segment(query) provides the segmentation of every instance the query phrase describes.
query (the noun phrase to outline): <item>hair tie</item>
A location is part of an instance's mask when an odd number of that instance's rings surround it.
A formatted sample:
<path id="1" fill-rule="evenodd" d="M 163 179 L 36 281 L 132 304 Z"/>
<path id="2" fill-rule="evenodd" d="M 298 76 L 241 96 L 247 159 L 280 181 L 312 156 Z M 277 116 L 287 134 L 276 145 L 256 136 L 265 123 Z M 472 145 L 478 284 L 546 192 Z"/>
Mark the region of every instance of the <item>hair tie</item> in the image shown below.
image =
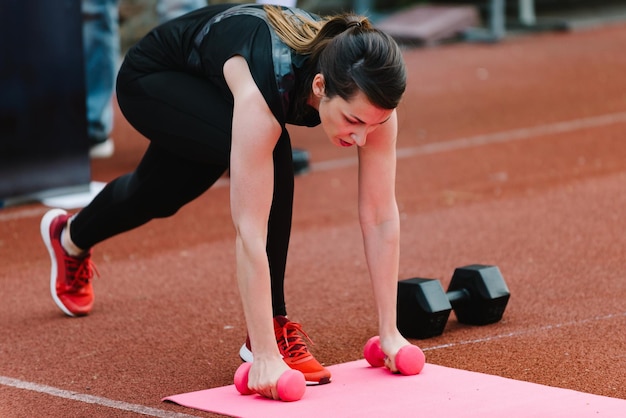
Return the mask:
<path id="1" fill-rule="evenodd" d="M 361 27 L 362 29 L 362 25 L 361 21 L 357 20 L 351 20 L 347 25 L 347 29 L 349 29 L 355 27 L 360 29 Z"/>

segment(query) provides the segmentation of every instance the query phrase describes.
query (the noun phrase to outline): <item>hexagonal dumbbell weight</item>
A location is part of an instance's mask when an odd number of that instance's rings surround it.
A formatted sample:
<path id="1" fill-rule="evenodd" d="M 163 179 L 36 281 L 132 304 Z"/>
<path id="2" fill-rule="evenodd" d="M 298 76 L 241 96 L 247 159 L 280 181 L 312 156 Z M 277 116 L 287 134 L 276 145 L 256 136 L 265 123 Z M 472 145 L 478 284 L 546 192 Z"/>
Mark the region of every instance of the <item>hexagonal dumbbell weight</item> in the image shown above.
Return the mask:
<path id="1" fill-rule="evenodd" d="M 457 318 L 460 323 L 475 325 L 485 325 L 500 321 L 510 297 L 510 292 L 497 266 L 480 265 L 476 264 L 457 268 L 454 273 L 446 293 L 437 279 L 415 278 L 399 281 L 397 305 L 398 328 L 405 337 L 422 339 L 428 338 L 442 334 L 452 309 L 454 309 Z"/>

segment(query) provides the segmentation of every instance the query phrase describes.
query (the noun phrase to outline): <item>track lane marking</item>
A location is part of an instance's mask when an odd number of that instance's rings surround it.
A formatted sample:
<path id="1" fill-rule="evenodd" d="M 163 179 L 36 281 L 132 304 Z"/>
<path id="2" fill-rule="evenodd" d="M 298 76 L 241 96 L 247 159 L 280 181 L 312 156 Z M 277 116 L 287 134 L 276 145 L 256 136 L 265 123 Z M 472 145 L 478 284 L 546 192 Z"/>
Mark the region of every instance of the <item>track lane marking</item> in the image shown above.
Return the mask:
<path id="1" fill-rule="evenodd" d="M 167 411 L 140 405 L 117 401 L 102 397 L 64 390 L 49 386 L 20 380 L 4 376 L 0 376 L 0 385 L 12 387 L 86 403 L 94 404 L 120 410 L 129 411 L 160 418 L 192 418 L 196 416 Z M 482 343 L 508 338 L 512 338 L 572 326 L 577 326 L 595 322 L 609 320 L 617 318 L 626 317 L 626 312 L 612 314 L 600 315 L 578 321 L 573 321 L 547 325 L 542 327 L 535 328 L 502 334 L 476 339 L 443 344 L 431 347 L 422 348 L 423 351 L 431 351 L 449 348 L 457 346 Z"/>
<path id="2" fill-rule="evenodd" d="M 623 317 L 626 317 L 626 312 L 604 315 L 600 315 L 582 320 L 567 322 L 556 324 L 546 325 L 541 327 L 518 331 L 486 337 L 478 339 L 455 342 L 424 348 L 422 348 L 422 351 L 431 351 L 464 345 L 488 342 L 508 338 L 512 338 L 561 328 L 580 325 Z"/>
<path id="3" fill-rule="evenodd" d="M 510 142 L 534 138 L 547 135 L 565 133 L 585 129 L 603 127 L 626 122 L 626 112 L 622 112 L 547 124 L 490 134 L 481 135 L 397 149 L 397 159 L 409 158 L 418 155 L 427 155 L 464 149 L 493 144 Z M 0 385 L 8 386 L 86 403 L 95 404 L 121 410 L 135 412 L 150 416 L 168 418 L 185 418 L 194 416 L 161 410 L 140 405 L 117 401 L 102 397 L 74 392 L 3 376 L 0 376 Z M 538 332 L 603 320 L 626 316 L 625 311 L 624 313 L 599 316 L 585 320 L 549 325 L 543 327 L 504 334 L 472 340 L 462 341 L 424 348 L 423 351 L 429 351 L 443 349 L 463 345 L 474 344 L 507 338 L 512 338 Z M 357 158 L 345 158 L 319 162 L 310 164 L 312 171 L 325 171 L 352 166 L 358 164 Z M 0 212 L 0 222 L 39 216 L 46 212 L 47 208 L 30 208 L 4 214 Z M 228 180 L 221 179 L 214 186 L 221 187 L 228 185 Z"/>
<path id="4" fill-rule="evenodd" d="M 584 129 L 604 127 L 621 123 L 626 123 L 626 112 L 608 114 L 552 123 L 523 128 L 444 141 L 397 149 L 397 159 L 402 159 L 420 155 L 428 155 L 465 149 L 499 143 L 503 143 L 535 138 L 547 135 L 566 133 Z M 328 171 L 357 165 L 359 160 L 355 157 L 351 157 L 310 163 L 311 171 Z M 40 216 L 47 211 L 47 208 L 24 209 L 5 214 L 0 211 L 0 222 Z M 221 178 L 211 187 L 226 187 L 229 183 L 229 179 Z"/>
<path id="5" fill-rule="evenodd" d="M 45 385 L 25 381 L 4 376 L 0 376 L 0 385 L 11 387 L 71 400 L 79 402 L 93 404 L 108 407 L 114 409 L 133 412 L 149 416 L 163 418 L 194 418 L 197 416 L 162 410 L 141 405 L 118 401 L 102 397 L 65 390 Z"/>
<path id="6" fill-rule="evenodd" d="M 566 133 L 584 129 L 603 127 L 626 122 L 626 112 L 616 113 L 552 123 L 500 132 L 485 134 L 439 142 L 430 143 L 416 146 L 396 149 L 397 159 L 402 159 L 420 155 L 428 155 L 471 148 L 498 143 L 504 143 L 535 138 L 542 136 Z M 324 171 L 356 165 L 359 160 L 355 157 L 318 162 L 311 164 L 311 171 Z"/>

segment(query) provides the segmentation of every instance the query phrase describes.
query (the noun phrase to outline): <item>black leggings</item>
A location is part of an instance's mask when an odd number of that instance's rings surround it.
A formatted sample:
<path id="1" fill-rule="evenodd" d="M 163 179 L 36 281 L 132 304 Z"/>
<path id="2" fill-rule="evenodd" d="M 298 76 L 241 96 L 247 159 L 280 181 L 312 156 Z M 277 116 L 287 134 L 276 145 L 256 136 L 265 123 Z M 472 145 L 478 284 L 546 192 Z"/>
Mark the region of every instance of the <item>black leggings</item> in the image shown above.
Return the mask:
<path id="1" fill-rule="evenodd" d="M 145 74 L 138 73 L 123 65 L 118 77 L 117 89 L 118 103 L 126 119 L 141 133 L 152 141 L 135 171 L 112 181 L 72 220 L 70 233 L 74 242 L 78 247 L 87 249 L 106 239 L 144 224 L 153 219 L 171 216 L 187 203 L 199 196 L 214 184 L 228 168 L 231 142 L 232 103 L 224 99 L 222 92 L 206 80 L 186 73 L 169 71 Z M 274 315 L 286 315 L 284 295 L 284 278 L 292 217 L 294 178 L 290 138 L 284 129 L 274 151 L 274 194 L 268 225 L 267 250 L 271 276 L 273 309 Z"/>

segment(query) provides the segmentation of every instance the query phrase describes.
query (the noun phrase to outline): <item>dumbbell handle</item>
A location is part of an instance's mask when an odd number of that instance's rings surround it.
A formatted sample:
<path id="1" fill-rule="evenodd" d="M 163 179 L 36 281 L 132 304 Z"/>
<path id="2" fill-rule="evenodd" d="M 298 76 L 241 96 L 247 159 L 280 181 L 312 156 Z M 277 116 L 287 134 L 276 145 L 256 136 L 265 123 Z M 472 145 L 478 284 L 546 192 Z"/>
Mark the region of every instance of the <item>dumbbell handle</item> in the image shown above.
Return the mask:
<path id="1" fill-rule="evenodd" d="M 458 289 L 446 292 L 446 295 L 449 300 L 451 305 L 453 305 L 457 302 L 469 299 L 470 298 L 470 294 L 468 290 L 464 288 L 460 288 L 462 289 Z"/>

